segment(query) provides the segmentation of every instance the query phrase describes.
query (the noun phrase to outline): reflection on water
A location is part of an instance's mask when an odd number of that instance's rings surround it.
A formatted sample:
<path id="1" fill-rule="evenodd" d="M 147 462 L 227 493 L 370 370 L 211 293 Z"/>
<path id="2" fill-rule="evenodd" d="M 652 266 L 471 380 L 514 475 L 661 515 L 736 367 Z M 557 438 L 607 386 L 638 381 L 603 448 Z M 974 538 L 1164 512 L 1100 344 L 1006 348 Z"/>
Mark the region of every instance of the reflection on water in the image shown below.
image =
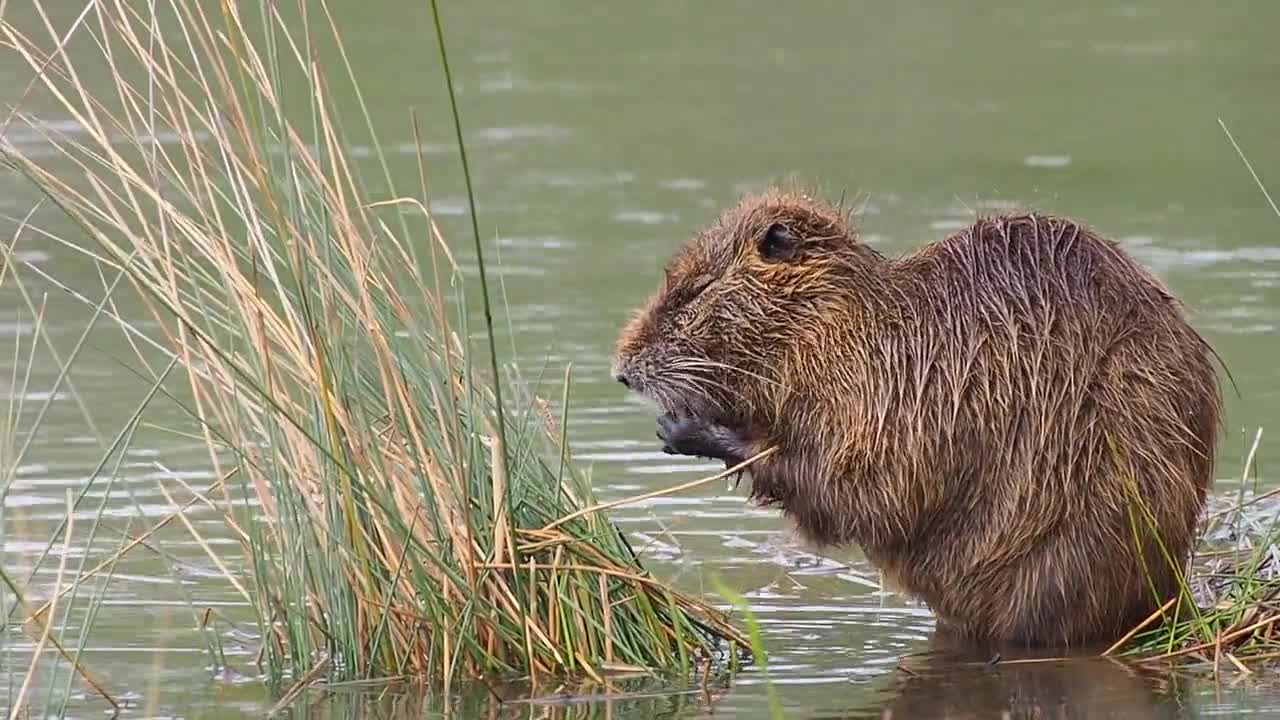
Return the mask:
<path id="1" fill-rule="evenodd" d="M 870 698 L 841 704 L 816 693 L 800 702 L 794 697 L 783 704 L 785 717 L 813 720 L 957 720 L 1041 718 L 1059 720 L 1082 718 L 1146 720 L 1193 717 L 1194 702 L 1182 678 L 1161 669 L 1143 669 L 1111 659 L 1082 655 L 1066 659 L 1033 652 L 998 659 L 933 638 L 928 649 L 903 658 L 889 676 L 863 694 Z M 493 720 L 661 720 L 766 715 L 763 698 L 747 701 L 726 681 L 715 681 L 701 687 L 672 687 L 653 680 L 623 679 L 604 686 L 592 683 L 554 687 L 501 686 L 478 688 L 447 698 L 408 688 L 317 694 L 297 700 L 284 715 L 299 720 L 345 720 L 363 717 L 396 720 L 427 717 L 487 718 Z"/>
<path id="2" fill-rule="evenodd" d="M 720 698 L 727 690 L 724 682 L 713 682 L 704 687 L 676 688 L 649 680 L 612 680 L 608 687 L 593 683 L 577 684 L 533 689 L 526 686 L 502 686 L 477 688 L 446 698 L 419 689 L 393 688 L 342 691 L 304 696 L 284 709 L 281 716 L 298 720 L 404 720 L 440 717 L 494 720 L 668 720 L 697 717 L 714 711 Z M 219 717 L 215 712 L 199 716 L 208 719 Z"/>
<path id="3" fill-rule="evenodd" d="M 990 668 L 956 667 L 941 663 L 909 673 L 901 672 L 890 692 L 891 697 L 877 713 L 812 716 L 818 718 L 878 717 L 883 719 L 932 718 L 958 720 L 985 718 L 1052 718 L 1064 720 L 1078 718 L 1149 720 L 1182 716 L 1183 702 L 1177 682 L 1158 675 L 1145 675 L 1133 667 L 1102 659 L 1081 659 L 1068 661 L 1037 663 L 1003 663 Z"/>
<path id="4" fill-rule="evenodd" d="M 882 701 L 850 711 L 808 714 L 815 720 L 835 720 L 839 718 L 880 718 L 884 720 L 923 718 L 958 720 L 985 718 L 1129 718 L 1135 720 L 1184 717 L 1185 701 L 1178 678 L 1165 672 L 1143 669 L 1094 654 L 1063 658 L 1047 653 L 1030 652 L 990 655 L 935 636 L 927 653 L 904 658 L 896 670 Z"/>

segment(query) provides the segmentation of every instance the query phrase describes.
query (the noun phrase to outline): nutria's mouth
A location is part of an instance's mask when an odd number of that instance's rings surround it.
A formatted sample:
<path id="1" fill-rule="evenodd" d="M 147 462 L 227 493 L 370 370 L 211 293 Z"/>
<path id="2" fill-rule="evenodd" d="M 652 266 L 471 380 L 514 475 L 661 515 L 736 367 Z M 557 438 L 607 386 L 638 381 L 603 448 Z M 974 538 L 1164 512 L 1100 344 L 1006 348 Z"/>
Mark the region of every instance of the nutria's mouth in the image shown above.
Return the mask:
<path id="1" fill-rule="evenodd" d="M 784 499 L 775 483 L 765 481 L 757 475 L 752 475 L 751 487 L 748 496 L 748 501 L 759 507 L 785 510 L 785 503 Z M 742 474 L 739 473 L 739 481 Z"/>

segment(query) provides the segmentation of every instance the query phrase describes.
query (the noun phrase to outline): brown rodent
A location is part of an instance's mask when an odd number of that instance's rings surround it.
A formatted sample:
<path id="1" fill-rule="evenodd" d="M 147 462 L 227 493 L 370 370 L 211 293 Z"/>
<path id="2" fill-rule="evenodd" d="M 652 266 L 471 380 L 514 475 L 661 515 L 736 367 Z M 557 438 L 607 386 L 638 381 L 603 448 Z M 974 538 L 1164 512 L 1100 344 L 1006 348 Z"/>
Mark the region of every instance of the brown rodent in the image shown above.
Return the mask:
<path id="1" fill-rule="evenodd" d="M 856 543 L 896 586 L 928 603 L 943 627 L 967 637 L 1026 645 L 1077 645 L 1115 639 L 1176 593 L 1211 479 L 1222 405 L 1211 348 L 1185 320 L 1179 301 L 1115 243 L 1068 219 L 1042 214 L 999 214 L 901 257 L 887 257 L 861 242 L 845 214 L 804 194 L 775 189 L 743 200 L 691 240 L 670 262 L 660 288 L 623 331 L 616 347 L 615 377 L 660 407 L 659 433 L 668 452 L 711 457 L 733 465 L 771 446 L 778 449 L 749 468 L 752 500 L 782 509 L 805 537 L 823 546 Z"/>

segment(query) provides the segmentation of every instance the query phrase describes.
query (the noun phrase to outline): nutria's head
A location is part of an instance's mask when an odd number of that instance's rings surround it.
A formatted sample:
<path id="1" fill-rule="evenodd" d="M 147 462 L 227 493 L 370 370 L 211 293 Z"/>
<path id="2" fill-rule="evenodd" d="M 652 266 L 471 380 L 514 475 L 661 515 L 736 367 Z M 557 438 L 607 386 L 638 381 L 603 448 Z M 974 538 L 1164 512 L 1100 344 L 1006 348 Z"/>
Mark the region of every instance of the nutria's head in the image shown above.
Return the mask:
<path id="1" fill-rule="evenodd" d="M 848 311 L 849 295 L 882 259 L 859 240 L 844 213 L 801 193 L 773 190 L 747 198 L 723 213 L 712 226 L 696 234 L 671 260 L 657 291 L 623 330 L 616 349 L 614 377 L 635 392 L 655 402 L 664 412 L 746 420 L 748 415 L 763 415 L 781 397 L 780 389 L 805 373 L 806 364 L 814 361 L 823 328 Z"/>

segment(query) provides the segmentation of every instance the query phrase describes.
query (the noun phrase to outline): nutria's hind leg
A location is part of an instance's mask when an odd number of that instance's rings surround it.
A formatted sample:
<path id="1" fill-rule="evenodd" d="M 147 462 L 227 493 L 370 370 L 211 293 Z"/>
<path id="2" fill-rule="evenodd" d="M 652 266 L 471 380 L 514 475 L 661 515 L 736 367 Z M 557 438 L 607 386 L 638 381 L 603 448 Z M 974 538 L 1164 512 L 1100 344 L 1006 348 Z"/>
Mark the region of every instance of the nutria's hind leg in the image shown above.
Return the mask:
<path id="1" fill-rule="evenodd" d="M 749 441 L 728 427 L 708 419 L 694 416 L 676 416 L 669 413 L 658 417 L 658 438 L 664 442 L 663 451 L 669 454 L 685 455 L 720 460 L 731 466 L 742 462 L 748 456 Z"/>
<path id="2" fill-rule="evenodd" d="M 1068 530 L 1045 542 L 1038 552 L 1024 560 L 1006 579 L 1002 598 L 989 606 L 1001 640 L 1030 647 L 1095 647 L 1104 648 L 1154 611 L 1169 595 L 1169 571 L 1160 560 L 1147 567 L 1134 557 L 1139 553 L 1126 547 L 1125 529 L 1118 525 L 1105 529 L 1103 520 L 1096 519 L 1087 527 Z M 1158 550 L 1152 545 L 1143 550 L 1152 559 Z M 1082 556 L 1081 548 L 1093 548 L 1089 556 Z"/>

